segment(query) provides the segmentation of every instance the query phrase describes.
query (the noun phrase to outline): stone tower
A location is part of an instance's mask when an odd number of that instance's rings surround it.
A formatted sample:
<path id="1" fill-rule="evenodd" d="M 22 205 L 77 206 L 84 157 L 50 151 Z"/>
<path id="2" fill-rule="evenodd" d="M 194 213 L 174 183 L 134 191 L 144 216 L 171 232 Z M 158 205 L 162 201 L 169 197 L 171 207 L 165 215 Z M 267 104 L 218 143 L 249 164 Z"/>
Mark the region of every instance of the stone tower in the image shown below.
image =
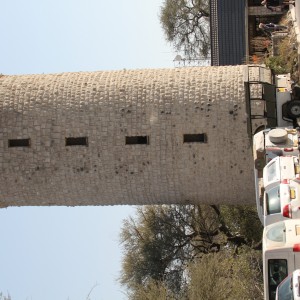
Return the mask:
<path id="1" fill-rule="evenodd" d="M 254 203 L 253 163 L 248 126 L 247 103 L 245 95 L 245 66 L 228 66 L 173 69 L 111 71 L 86 73 L 82 72 L 42 75 L 0 76 L 0 206 L 53 205 L 65 205 L 69 206 L 84 205 L 219 203 L 241 204 Z"/>

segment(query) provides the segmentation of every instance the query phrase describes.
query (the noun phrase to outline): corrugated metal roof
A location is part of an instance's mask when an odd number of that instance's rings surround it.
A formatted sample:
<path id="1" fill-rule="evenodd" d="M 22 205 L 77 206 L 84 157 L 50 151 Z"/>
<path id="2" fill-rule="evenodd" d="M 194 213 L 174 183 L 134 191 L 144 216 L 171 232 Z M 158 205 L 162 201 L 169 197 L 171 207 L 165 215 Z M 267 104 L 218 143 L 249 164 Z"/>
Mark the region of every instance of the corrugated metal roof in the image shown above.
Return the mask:
<path id="1" fill-rule="evenodd" d="M 246 0 L 211 0 L 211 20 L 210 18 L 211 26 L 211 57 L 212 65 L 236 65 L 241 64 L 245 61 L 246 51 L 245 20 L 246 22 Z"/>

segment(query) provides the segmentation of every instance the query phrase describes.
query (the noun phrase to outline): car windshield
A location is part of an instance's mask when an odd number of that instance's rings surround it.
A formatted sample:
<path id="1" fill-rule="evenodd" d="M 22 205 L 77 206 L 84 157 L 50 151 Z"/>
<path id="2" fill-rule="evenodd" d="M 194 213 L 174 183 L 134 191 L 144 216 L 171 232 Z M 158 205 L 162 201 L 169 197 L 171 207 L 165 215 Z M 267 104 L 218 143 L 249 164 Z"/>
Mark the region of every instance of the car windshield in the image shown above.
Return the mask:
<path id="1" fill-rule="evenodd" d="M 266 192 L 266 200 L 267 212 L 268 216 L 270 214 L 281 213 L 280 196 L 280 190 L 279 185 L 269 190 L 271 191 Z"/>
<path id="2" fill-rule="evenodd" d="M 268 230 L 266 235 L 267 239 L 272 241 L 275 242 L 285 242 L 285 231 L 286 233 L 285 223 L 283 222 L 279 222 L 274 225 Z"/>
<path id="3" fill-rule="evenodd" d="M 292 276 L 292 275 L 291 273 L 283 282 L 278 286 L 277 292 L 278 300 L 292 300 L 294 299 L 293 294 Z"/>
<path id="4" fill-rule="evenodd" d="M 268 166 L 267 175 L 268 182 L 271 182 L 275 180 L 276 178 L 276 172 L 277 168 L 276 167 L 276 163 L 277 161 L 276 160 L 274 161 Z"/>

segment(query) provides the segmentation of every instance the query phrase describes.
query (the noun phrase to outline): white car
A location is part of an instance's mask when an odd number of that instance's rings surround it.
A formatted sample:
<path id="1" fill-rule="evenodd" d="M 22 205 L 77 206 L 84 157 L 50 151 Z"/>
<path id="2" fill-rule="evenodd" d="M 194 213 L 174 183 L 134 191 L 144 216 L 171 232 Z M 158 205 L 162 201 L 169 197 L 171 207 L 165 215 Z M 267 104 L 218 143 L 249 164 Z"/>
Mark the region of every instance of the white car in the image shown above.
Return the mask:
<path id="1" fill-rule="evenodd" d="M 283 217 L 288 218 L 300 218 L 300 180 L 289 180 L 288 183 L 290 190 L 290 203 L 283 205 L 282 211 Z"/>
<path id="2" fill-rule="evenodd" d="M 266 189 L 265 189 L 263 202 L 264 206 L 263 211 L 263 218 L 264 222 L 263 225 L 266 226 L 276 222 L 284 220 L 284 217 L 292 218 L 293 216 L 286 215 L 286 212 L 290 213 L 290 209 L 294 206 L 289 206 L 292 202 L 297 200 L 295 196 L 299 196 L 299 192 L 295 190 L 295 186 L 293 186 L 288 182 L 284 183 L 279 183 L 273 184 Z M 300 185 L 297 183 L 295 184 L 300 187 Z"/>
<path id="3" fill-rule="evenodd" d="M 300 300 L 300 269 L 297 269 L 286 277 L 278 286 L 276 292 L 276 300 L 290 300 L 288 299 L 295 300 Z"/>
<path id="4" fill-rule="evenodd" d="M 264 216 L 266 211 L 264 208 L 264 192 L 265 188 L 264 185 L 267 185 L 281 181 L 281 179 L 292 179 L 299 176 L 299 154 L 298 137 L 300 141 L 300 133 L 298 130 L 291 128 L 277 128 L 275 129 L 266 129 L 254 135 L 253 142 L 253 149 L 255 166 L 254 170 L 256 197 L 256 203 L 258 215 L 263 225 L 264 225 Z M 270 173 L 263 176 L 263 171 L 266 165 L 268 167 L 266 173 Z M 272 159 L 277 159 L 272 163 L 271 164 Z M 292 164 L 294 164 L 294 173 L 293 169 Z"/>
<path id="5" fill-rule="evenodd" d="M 274 300 L 276 296 L 276 290 L 278 285 L 293 271 L 300 268 L 300 219 L 288 219 L 288 220 L 275 223 L 264 228 L 263 239 L 263 265 L 264 287 L 264 300 Z"/>
<path id="6" fill-rule="evenodd" d="M 264 192 L 263 205 L 263 225 L 266 226 L 279 221 L 285 220 L 285 218 L 291 218 L 293 219 L 300 218 L 300 180 L 284 180 L 280 182 L 282 183 L 273 184 L 267 188 Z"/>
<path id="7" fill-rule="evenodd" d="M 267 163 L 277 156 L 299 156 L 298 137 L 300 137 L 300 133 L 297 129 L 291 128 L 277 128 L 273 129 L 266 129 L 255 134 L 253 138 L 253 143 L 254 151 L 260 153 L 264 153 L 265 159 L 265 163 Z M 254 163 L 262 168 L 265 167 L 259 160 Z M 257 154 L 254 156 L 259 157 Z"/>
<path id="8" fill-rule="evenodd" d="M 265 189 L 272 185 L 279 183 L 286 180 L 295 179 L 300 177 L 300 171 L 299 160 L 298 156 L 278 156 L 273 159 L 264 167 L 263 172 L 263 184 Z"/>
<path id="9" fill-rule="evenodd" d="M 262 214 L 263 212 L 263 225 L 265 226 L 284 219 L 285 218 L 300 218 L 300 181 L 299 174 L 300 170 L 299 165 L 299 158 L 294 156 L 285 156 L 283 157 L 276 157 L 269 162 L 263 169 L 263 181 L 264 193 Z"/>

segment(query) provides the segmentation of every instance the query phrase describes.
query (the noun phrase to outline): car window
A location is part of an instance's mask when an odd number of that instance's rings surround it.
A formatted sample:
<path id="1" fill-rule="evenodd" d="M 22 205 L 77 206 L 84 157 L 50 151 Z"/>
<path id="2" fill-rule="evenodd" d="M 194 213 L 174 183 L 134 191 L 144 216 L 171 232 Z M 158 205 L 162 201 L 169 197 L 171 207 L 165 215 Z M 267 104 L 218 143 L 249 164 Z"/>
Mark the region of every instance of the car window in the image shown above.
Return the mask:
<path id="1" fill-rule="evenodd" d="M 277 292 L 278 300 L 290 300 L 294 299 L 293 294 L 292 276 L 292 274 L 290 274 L 278 287 Z"/>
<path id="2" fill-rule="evenodd" d="M 279 185 L 266 192 L 266 200 L 267 210 L 267 214 L 281 213 L 280 196 L 280 190 Z"/>
<path id="3" fill-rule="evenodd" d="M 276 294 L 276 289 L 279 284 L 287 277 L 288 273 L 287 264 L 287 260 L 283 259 L 269 259 L 268 262 L 268 275 L 269 295 L 269 300 L 275 300 Z"/>
<path id="4" fill-rule="evenodd" d="M 285 224 L 284 222 L 278 222 L 270 228 L 268 230 L 266 234 L 267 239 L 272 241 L 275 242 L 285 242 L 286 231 Z"/>
<path id="5" fill-rule="evenodd" d="M 276 165 L 276 161 L 272 161 L 274 162 L 270 164 L 267 169 L 267 176 L 268 182 L 271 182 L 275 180 L 276 178 L 277 173 L 276 170 L 277 170 Z"/>

